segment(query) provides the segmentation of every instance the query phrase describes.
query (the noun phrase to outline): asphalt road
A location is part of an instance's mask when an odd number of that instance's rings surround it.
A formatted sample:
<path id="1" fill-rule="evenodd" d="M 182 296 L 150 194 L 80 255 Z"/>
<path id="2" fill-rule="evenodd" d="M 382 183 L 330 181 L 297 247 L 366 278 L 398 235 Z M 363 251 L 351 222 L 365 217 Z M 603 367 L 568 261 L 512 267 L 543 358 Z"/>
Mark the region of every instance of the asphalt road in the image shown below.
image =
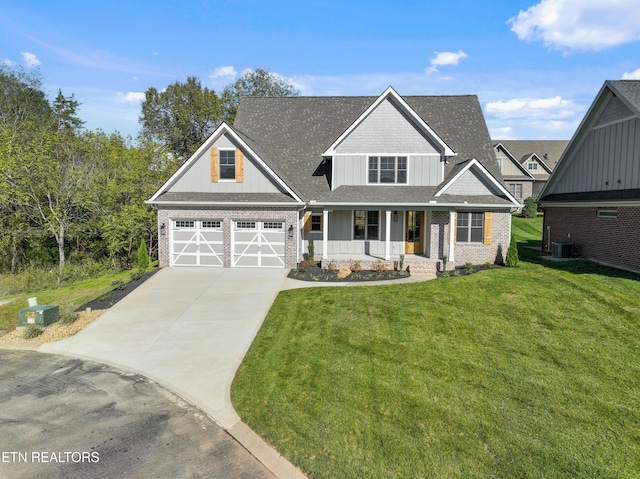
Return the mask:
<path id="1" fill-rule="evenodd" d="M 61 479 L 161 478 L 254 479 L 275 477 L 230 436 L 199 410 L 142 376 L 123 372 L 101 364 L 34 352 L 0 350 L 0 478 Z"/>

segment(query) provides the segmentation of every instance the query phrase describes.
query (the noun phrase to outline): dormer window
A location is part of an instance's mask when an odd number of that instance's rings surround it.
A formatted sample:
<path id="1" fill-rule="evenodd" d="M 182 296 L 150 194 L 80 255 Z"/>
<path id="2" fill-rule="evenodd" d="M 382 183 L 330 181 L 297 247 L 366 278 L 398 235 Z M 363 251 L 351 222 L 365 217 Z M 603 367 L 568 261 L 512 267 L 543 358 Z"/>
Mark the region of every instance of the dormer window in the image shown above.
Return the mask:
<path id="1" fill-rule="evenodd" d="M 220 157 L 220 180 L 236 180 L 236 174 L 235 150 L 223 150 L 221 149 L 219 153 Z"/>
<path id="2" fill-rule="evenodd" d="M 538 170 L 538 164 L 534 162 L 530 163 L 528 163 L 527 168 L 528 166 L 528 170 L 532 170 L 534 171 Z"/>
<path id="3" fill-rule="evenodd" d="M 407 156 L 370 156 L 368 164 L 368 183 L 388 183 L 407 184 Z"/>

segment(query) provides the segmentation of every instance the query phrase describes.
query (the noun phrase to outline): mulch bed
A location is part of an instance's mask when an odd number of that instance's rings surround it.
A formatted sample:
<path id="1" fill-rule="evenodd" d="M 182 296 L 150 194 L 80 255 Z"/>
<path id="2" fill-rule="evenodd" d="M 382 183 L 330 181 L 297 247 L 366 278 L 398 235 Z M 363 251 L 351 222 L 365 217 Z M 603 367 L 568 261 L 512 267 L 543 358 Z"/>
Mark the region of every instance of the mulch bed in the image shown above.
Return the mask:
<path id="1" fill-rule="evenodd" d="M 392 280 L 406 278 L 410 276 L 409 272 L 405 271 L 387 270 L 380 272 L 372 270 L 364 270 L 357 272 L 351 272 L 348 276 L 340 277 L 337 272 L 324 270 L 318 266 L 302 269 L 293 269 L 288 273 L 288 278 L 304 281 L 325 282 L 352 282 L 373 281 Z"/>
<path id="2" fill-rule="evenodd" d="M 129 294 L 159 270 L 156 269 L 145 273 L 138 279 L 134 279 L 126 283 L 121 287 L 115 288 L 111 291 L 100 296 L 84 304 L 75 311 L 84 311 L 89 307 L 93 310 L 99 310 L 108 309 Z"/>

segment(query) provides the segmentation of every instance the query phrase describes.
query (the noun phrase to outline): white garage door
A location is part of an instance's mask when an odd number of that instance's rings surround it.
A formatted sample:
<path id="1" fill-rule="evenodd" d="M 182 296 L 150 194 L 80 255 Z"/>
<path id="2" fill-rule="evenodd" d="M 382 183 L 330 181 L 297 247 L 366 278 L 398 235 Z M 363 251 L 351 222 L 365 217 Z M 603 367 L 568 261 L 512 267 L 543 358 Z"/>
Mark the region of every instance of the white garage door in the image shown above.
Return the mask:
<path id="1" fill-rule="evenodd" d="M 218 220 L 174 220 L 172 224 L 171 245 L 171 266 L 204 266 L 219 267 L 223 266 L 224 248 L 222 222 Z"/>
<path id="2" fill-rule="evenodd" d="M 272 267 L 285 268 L 285 221 L 233 221 L 232 240 L 232 266 L 243 267 Z"/>

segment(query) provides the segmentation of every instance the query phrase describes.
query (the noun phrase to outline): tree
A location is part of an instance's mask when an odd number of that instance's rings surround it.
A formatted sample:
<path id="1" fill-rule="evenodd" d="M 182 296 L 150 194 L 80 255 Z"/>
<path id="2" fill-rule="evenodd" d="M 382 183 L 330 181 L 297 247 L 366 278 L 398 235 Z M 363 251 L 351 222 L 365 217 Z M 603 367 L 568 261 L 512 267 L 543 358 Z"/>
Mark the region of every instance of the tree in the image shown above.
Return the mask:
<path id="1" fill-rule="evenodd" d="M 249 70 L 242 75 L 232 84 L 224 88 L 222 95 L 222 103 L 224 110 L 224 119 L 228 124 L 233 124 L 241 97 L 246 96 L 271 97 L 292 96 L 298 96 L 299 92 L 295 87 L 291 81 L 278 75 L 271 73 L 267 70 L 259 68 L 254 70 Z"/>
<path id="2" fill-rule="evenodd" d="M 27 125 L 42 125 L 51 119 L 51 108 L 42 89 L 41 81 L 37 72 L 27 72 L 23 69 L 18 68 L 13 70 L 6 65 L 0 64 L 0 129 L 7 130 L 25 130 Z"/>
<path id="3" fill-rule="evenodd" d="M 526 218 L 537 218 L 537 205 L 536 201 L 534 197 L 529 197 L 524 200 L 524 207 L 522 211 L 522 215 Z"/>
<path id="4" fill-rule="evenodd" d="M 510 242 L 505 261 L 505 264 L 510 267 L 516 267 L 519 262 L 519 258 L 516 240 L 515 239 L 515 235 L 511 234 Z"/>
<path id="5" fill-rule="evenodd" d="M 142 135 L 148 139 L 155 140 L 163 144 L 178 157 L 186 159 L 196 150 L 222 121 L 222 114 L 221 103 L 215 91 L 201 86 L 200 80 L 195 77 L 188 77 L 185 83 L 178 81 L 170 85 L 162 92 L 151 86 L 145 93 L 145 99 L 142 103 L 142 112 L 139 119 L 142 124 Z"/>
<path id="6" fill-rule="evenodd" d="M 137 259 L 138 268 L 140 272 L 145 272 L 149 265 L 150 260 L 146 244 L 144 238 L 142 238 L 139 247 L 137 251 L 137 255 L 138 261 Z"/>
<path id="7" fill-rule="evenodd" d="M 85 122 L 76 116 L 78 108 L 81 105 L 75 99 L 73 94 L 69 97 L 65 97 L 59 88 L 58 94 L 52 104 L 52 112 L 55 123 L 55 128 L 62 131 L 63 130 L 75 131 L 81 129 Z"/>

